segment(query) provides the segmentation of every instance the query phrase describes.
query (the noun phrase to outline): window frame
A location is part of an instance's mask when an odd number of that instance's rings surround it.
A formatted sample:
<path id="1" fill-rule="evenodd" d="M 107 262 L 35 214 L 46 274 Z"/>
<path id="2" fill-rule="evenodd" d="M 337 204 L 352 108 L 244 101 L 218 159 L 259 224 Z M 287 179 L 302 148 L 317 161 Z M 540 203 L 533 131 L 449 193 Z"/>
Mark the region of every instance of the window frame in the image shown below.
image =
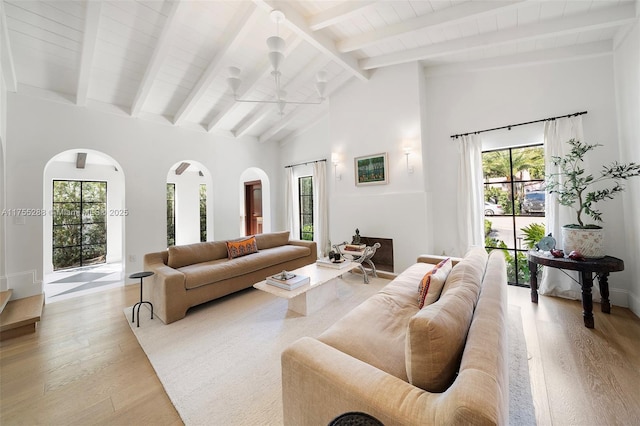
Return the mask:
<path id="1" fill-rule="evenodd" d="M 507 284 L 522 287 L 531 287 L 527 279 L 528 269 L 524 274 L 522 283 L 519 279 L 521 269 L 519 262 L 526 262 L 526 253 L 530 249 L 518 247 L 518 242 L 516 218 L 530 215 L 522 215 L 522 207 L 520 203 L 518 206 L 519 213 L 516 213 L 516 187 L 521 185 L 524 189 L 525 184 L 536 183 L 544 183 L 544 177 L 537 179 L 517 179 L 513 167 L 513 151 L 522 149 L 533 148 L 540 148 L 544 150 L 544 143 L 534 143 L 536 144 L 519 145 L 500 148 L 496 148 L 482 151 L 482 157 L 484 162 L 484 154 L 493 152 L 508 151 L 511 178 L 498 183 L 510 185 L 511 202 L 511 213 L 504 213 L 500 215 L 494 215 L 500 217 L 511 217 L 512 228 L 513 248 L 506 248 L 487 245 L 487 238 L 485 238 L 485 249 L 489 252 L 493 250 L 502 250 L 507 254 L 513 253 L 513 261 L 515 282 L 509 281 Z M 484 163 L 483 165 L 483 193 L 487 194 L 486 188 L 496 184 L 496 182 L 489 182 L 484 179 Z M 540 217 L 544 218 L 546 215 L 546 205 L 545 207 L 545 213 Z M 545 166 L 543 156 L 543 167 Z M 483 202 L 487 201 L 485 196 Z M 485 221 L 487 216 L 484 216 Z"/>
<path id="2" fill-rule="evenodd" d="M 54 215 L 63 217 L 63 221 L 58 224 L 55 218 L 52 222 L 52 262 L 54 271 L 58 271 L 63 270 L 86 266 L 106 263 L 108 234 L 107 229 L 108 224 L 107 215 L 108 189 L 108 182 L 99 180 L 52 179 L 52 210 Z M 74 200 L 56 201 L 56 182 L 74 182 L 80 184 L 79 196 L 79 200 Z M 79 227 L 79 234 L 77 237 L 79 241 L 75 244 L 58 246 L 56 244 L 56 228 L 60 228 L 74 226 Z M 79 248 L 79 265 L 71 265 L 60 267 L 56 266 L 55 258 L 56 250 L 68 250 L 66 249 Z M 85 201 L 83 185 L 92 183 L 104 184 L 104 201 Z M 102 225 L 104 229 L 103 242 L 91 244 L 84 243 L 85 231 L 85 226 L 89 225 Z M 101 247 L 100 253 L 104 253 L 104 260 L 100 262 L 85 263 L 84 247 Z M 79 216 L 77 220 L 72 222 L 65 222 L 64 218 L 71 215 L 65 214 L 67 210 L 63 205 L 78 205 L 72 210 L 79 212 Z M 102 221 L 93 221 L 94 217 L 92 214 L 90 222 L 85 221 L 86 216 L 85 211 L 92 211 L 98 208 L 102 213 Z M 85 208 L 89 204 L 89 209 Z"/>
<path id="3" fill-rule="evenodd" d="M 298 188 L 299 232 L 299 238 L 302 240 L 313 241 L 314 237 L 314 215 L 313 208 L 314 204 L 313 195 L 313 175 L 298 176 Z M 303 193 L 303 181 L 308 180 L 310 181 L 309 188 L 309 193 Z M 305 223 L 309 223 L 304 218 L 310 219 L 311 227 L 311 232 L 304 230 Z M 306 213 L 305 205 L 311 206 L 310 207 L 310 211 Z M 305 198 L 308 199 L 306 205 L 305 202 Z"/>

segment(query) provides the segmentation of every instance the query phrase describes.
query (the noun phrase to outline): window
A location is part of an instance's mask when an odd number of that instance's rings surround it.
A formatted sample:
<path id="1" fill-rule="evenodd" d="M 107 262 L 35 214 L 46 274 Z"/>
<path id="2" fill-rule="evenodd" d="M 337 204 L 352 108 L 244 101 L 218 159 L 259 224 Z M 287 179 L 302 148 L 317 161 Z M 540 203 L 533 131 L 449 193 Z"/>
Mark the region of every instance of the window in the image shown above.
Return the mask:
<path id="1" fill-rule="evenodd" d="M 313 185 L 311 176 L 307 176 L 298 178 L 299 199 L 300 225 L 300 239 L 303 240 L 313 241 L 314 234 L 313 233 L 313 190 L 312 192 Z"/>
<path id="2" fill-rule="evenodd" d="M 53 230 L 52 234 L 53 256 L 53 268 L 57 270 L 106 262 L 107 244 L 106 204 L 107 198 L 107 183 L 95 181 L 79 181 L 53 180 Z"/>
<path id="3" fill-rule="evenodd" d="M 175 245 L 175 183 L 167 183 L 166 191 L 167 193 L 166 197 L 167 199 L 167 246 Z"/>
<path id="4" fill-rule="evenodd" d="M 533 247 L 544 235 L 545 195 L 542 189 L 544 176 L 544 154 L 542 145 L 512 148 L 483 152 L 483 164 L 485 208 L 485 246 L 488 250 L 503 249 L 507 262 L 508 283 L 521 286 L 529 286 L 529 272 L 526 251 Z"/>
<path id="5" fill-rule="evenodd" d="M 206 188 L 206 184 L 200 184 L 199 193 L 200 197 L 199 198 L 200 224 L 200 242 L 207 242 L 207 224 L 206 211 L 207 213 L 206 204 L 207 199 Z"/>

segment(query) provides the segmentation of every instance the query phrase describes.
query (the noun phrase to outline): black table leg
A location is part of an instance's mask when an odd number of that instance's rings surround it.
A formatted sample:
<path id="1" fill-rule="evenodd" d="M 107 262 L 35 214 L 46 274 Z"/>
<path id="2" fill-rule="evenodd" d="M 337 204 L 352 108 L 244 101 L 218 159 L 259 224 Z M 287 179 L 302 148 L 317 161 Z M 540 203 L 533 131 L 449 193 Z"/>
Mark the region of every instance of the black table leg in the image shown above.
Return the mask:
<path id="1" fill-rule="evenodd" d="M 137 327 L 139 327 L 139 319 L 140 309 L 143 304 L 148 304 L 151 308 L 151 319 L 153 319 L 153 306 L 151 302 L 147 301 L 143 301 L 143 277 L 141 277 L 140 280 L 140 301 L 135 304 L 134 305 L 132 309 L 132 322 L 133 324 L 135 318 L 136 312 L 136 307 L 138 308 L 137 311 Z"/>
<path id="2" fill-rule="evenodd" d="M 601 296 L 601 312 L 609 314 L 610 312 L 609 290 L 608 281 L 608 277 L 609 273 L 603 272 L 598 275 L 598 279 Z"/>
<path id="3" fill-rule="evenodd" d="M 528 262 L 530 273 L 530 277 L 531 299 L 531 303 L 538 303 L 538 293 L 537 268 L 537 264 L 530 261 Z"/>
<path id="4" fill-rule="evenodd" d="M 592 297 L 592 290 L 593 282 L 592 273 L 588 271 L 582 271 L 580 275 L 580 283 L 582 290 L 582 297 L 583 313 L 584 325 L 588 328 L 594 328 L 593 306 Z"/>

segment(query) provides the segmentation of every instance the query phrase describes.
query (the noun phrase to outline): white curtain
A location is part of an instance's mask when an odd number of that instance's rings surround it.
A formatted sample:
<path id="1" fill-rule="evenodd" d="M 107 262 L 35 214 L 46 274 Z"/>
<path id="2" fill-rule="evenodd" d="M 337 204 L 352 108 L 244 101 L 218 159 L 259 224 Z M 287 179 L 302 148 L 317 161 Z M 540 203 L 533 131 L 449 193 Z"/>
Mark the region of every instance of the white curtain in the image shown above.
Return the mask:
<path id="1" fill-rule="evenodd" d="M 289 167 L 285 169 L 286 173 L 285 182 L 285 199 L 286 221 L 286 229 L 290 231 L 290 238 L 296 238 L 296 235 L 294 233 L 295 229 L 294 220 L 295 217 L 294 212 L 294 196 L 293 192 L 294 182 L 294 174 L 293 167 Z"/>
<path id="2" fill-rule="evenodd" d="M 559 168 L 553 165 L 551 158 L 555 156 L 563 157 L 570 148 L 566 142 L 572 138 L 583 140 L 582 116 L 550 120 L 545 123 L 544 134 L 545 174 L 557 173 Z M 571 299 L 581 299 L 581 289 L 578 283 L 578 273 L 574 271 L 564 271 L 553 268 L 542 267 L 542 275 L 539 284 L 539 294 L 558 296 Z M 554 194 L 546 193 L 545 225 L 547 234 L 551 233 L 556 241 L 557 248 L 562 248 L 562 235 L 561 231 L 562 225 L 575 223 L 574 213 L 570 207 L 560 205 Z M 593 296 L 595 300 L 600 299 L 600 293 L 597 284 L 593 289 Z"/>
<path id="3" fill-rule="evenodd" d="M 458 194 L 458 253 L 461 257 L 471 246 L 484 246 L 484 228 L 483 224 L 484 216 L 484 192 L 482 165 L 482 145 L 479 135 L 474 134 L 463 136 L 459 142 L 459 151 Z"/>
<path id="4" fill-rule="evenodd" d="M 324 257 L 328 255 L 329 247 L 328 210 L 326 175 L 326 161 L 318 161 L 313 164 L 313 190 L 314 208 L 316 211 L 314 217 L 314 240 L 317 244 L 318 253 L 320 257 Z"/>

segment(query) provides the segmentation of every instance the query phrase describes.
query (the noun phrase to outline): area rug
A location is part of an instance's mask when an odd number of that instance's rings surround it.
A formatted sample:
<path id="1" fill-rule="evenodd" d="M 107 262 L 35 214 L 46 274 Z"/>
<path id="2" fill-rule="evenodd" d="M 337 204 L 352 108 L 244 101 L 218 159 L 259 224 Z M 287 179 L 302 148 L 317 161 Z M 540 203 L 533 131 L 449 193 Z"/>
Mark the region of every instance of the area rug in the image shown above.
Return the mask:
<path id="1" fill-rule="evenodd" d="M 192 309 L 184 319 L 165 326 L 159 319 L 150 320 L 150 311 L 140 310 L 140 328 L 131 323 L 131 307 L 124 309 L 125 316 L 185 425 L 279 425 L 283 423 L 282 412 L 280 354 L 284 348 L 302 336 L 317 336 L 352 309 L 382 288 L 389 280 L 373 277 L 368 285 L 362 283 L 362 275 L 346 274 L 337 283 L 339 299 L 308 316 L 302 316 L 287 310 L 287 301 L 255 289 L 249 289 Z M 525 370 L 518 368 L 510 378 L 520 383 L 529 382 L 525 352 L 524 358 L 514 358 L 524 362 Z M 526 404 L 533 410 L 532 400 L 517 399 L 511 410 L 522 413 L 527 411 Z"/>
<path id="2" fill-rule="evenodd" d="M 523 329 L 522 319 L 520 308 L 514 305 L 508 305 L 508 330 L 509 352 L 509 385 L 510 399 L 509 424 L 513 426 L 523 426 L 536 425 L 536 421 L 530 382 L 528 366 L 528 354 Z"/>

